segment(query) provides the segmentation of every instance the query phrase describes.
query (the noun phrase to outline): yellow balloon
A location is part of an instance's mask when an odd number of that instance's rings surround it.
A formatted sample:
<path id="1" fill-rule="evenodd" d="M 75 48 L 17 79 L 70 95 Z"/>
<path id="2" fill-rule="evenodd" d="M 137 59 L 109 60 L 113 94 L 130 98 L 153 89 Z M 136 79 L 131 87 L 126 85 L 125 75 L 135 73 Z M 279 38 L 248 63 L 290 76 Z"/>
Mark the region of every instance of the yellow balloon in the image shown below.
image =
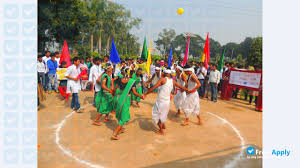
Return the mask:
<path id="1" fill-rule="evenodd" d="M 180 15 L 182 15 L 184 11 L 183 8 L 178 8 L 177 13 Z"/>

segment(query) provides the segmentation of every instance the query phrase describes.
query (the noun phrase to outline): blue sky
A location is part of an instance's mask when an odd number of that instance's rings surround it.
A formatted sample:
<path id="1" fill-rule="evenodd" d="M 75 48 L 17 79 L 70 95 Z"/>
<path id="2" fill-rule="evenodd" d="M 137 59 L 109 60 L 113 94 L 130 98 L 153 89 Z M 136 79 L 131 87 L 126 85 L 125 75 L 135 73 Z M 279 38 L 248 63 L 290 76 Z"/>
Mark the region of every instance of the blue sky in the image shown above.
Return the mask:
<path id="1" fill-rule="evenodd" d="M 235 42 L 239 43 L 245 39 L 245 37 L 253 37 L 262 36 L 262 0 L 111 0 L 115 2 L 122 4 L 131 11 L 133 17 L 140 17 L 143 21 L 139 29 L 132 30 L 133 33 L 140 38 L 139 41 L 141 44 L 145 35 L 148 40 L 156 40 L 160 31 L 164 28 L 171 28 L 175 29 L 176 33 L 179 34 L 183 32 L 190 32 L 199 34 L 203 37 L 206 37 L 206 33 L 209 32 L 210 37 L 218 41 L 223 45 L 229 42 Z M 184 8 L 184 15 L 177 15 L 177 8 Z"/>

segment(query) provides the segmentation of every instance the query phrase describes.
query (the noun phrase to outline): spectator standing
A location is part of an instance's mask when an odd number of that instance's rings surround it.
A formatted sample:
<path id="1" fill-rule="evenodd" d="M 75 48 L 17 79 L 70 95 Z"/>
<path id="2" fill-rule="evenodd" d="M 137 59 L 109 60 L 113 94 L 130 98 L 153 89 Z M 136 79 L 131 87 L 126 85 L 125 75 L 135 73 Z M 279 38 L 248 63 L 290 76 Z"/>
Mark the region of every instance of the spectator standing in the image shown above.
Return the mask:
<path id="1" fill-rule="evenodd" d="M 80 59 L 77 57 L 76 56 L 73 60 L 73 65 L 69 66 L 65 75 L 68 80 L 67 81 L 67 93 L 72 93 L 72 95 L 71 108 L 75 110 L 77 112 L 81 112 L 79 99 L 79 95 L 78 94 L 81 89 L 80 83 L 80 79 L 79 76 L 81 72 L 80 69 Z"/>
<path id="2" fill-rule="evenodd" d="M 56 72 L 58 67 L 57 63 L 55 59 L 55 54 L 51 54 L 51 59 L 47 61 L 48 75 L 49 80 L 48 83 L 48 93 L 51 93 L 53 90 L 58 93 L 57 76 Z"/>
<path id="3" fill-rule="evenodd" d="M 38 82 L 42 84 L 44 91 L 46 91 L 46 90 L 47 86 L 46 88 L 45 78 L 46 66 L 44 62 L 42 61 L 42 57 L 40 54 L 38 57 L 37 66 L 38 78 Z"/>
<path id="4" fill-rule="evenodd" d="M 60 66 L 60 56 L 58 51 L 56 52 L 55 53 L 55 59 L 57 62 L 58 66 Z"/>
<path id="5" fill-rule="evenodd" d="M 197 68 L 196 75 L 198 79 L 201 84 L 201 86 L 198 90 L 200 97 L 204 98 L 203 97 L 205 92 L 205 85 L 204 87 L 205 78 L 207 74 L 207 72 L 204 66 L 204 63 L 202 62 L 200 62 L 199 66 L 201 66 Z"/>
<path id="6" fill-rule="evenodd" d="M 217 90 L 217 87 L 220 81 L 220 73 L 217 69 L 216 71 L 216 64 L 211 64 L 211 69 L 209 77 L 209 83 L 211 91 L 211 101 L 217 102 L 217 96 L 218 98 L 217 92 L 218 94 Z"/>
<path id="7" fill-rule="evenodd" d="M 89 83 L 90 81 L 93 85 L 94 89 L 94 107 L 95 105 L 95 99 L 97 95 L 101 88 L 100 84 L 96 82 L 98 78 L 99 78 L 102 73 L 102 71 L 100 63 L 100 58 L 98 57 L 97 56 L 94 60 L 95 64 L 91 67 L 89 77 Z"/>
<path id="8" fill-rule="evenodd" d="M 47 89 L 49 81 L 48 72 L 47 61 L 51 59 L 50 55 L 51 55 L 50 51 L 46 51 L 45 54 L 45 55 L 42 59 L 46 67 L 45 74 L 45 84 L 46 88 L 45 88 L 47 91 L 48 87 Z"/>
<path id="9" fill-rule="evenodd" d="M 84 59 L 80 58 L 80 69 L 82 73 L 83 71 L 84 75 L 88 76 L 88 66 L 85 64 Z M 84 92 L 86 89 L 86 88 L 88 81 L 88 77 L 82 77 L 81 80 L 81 87 Z"/>

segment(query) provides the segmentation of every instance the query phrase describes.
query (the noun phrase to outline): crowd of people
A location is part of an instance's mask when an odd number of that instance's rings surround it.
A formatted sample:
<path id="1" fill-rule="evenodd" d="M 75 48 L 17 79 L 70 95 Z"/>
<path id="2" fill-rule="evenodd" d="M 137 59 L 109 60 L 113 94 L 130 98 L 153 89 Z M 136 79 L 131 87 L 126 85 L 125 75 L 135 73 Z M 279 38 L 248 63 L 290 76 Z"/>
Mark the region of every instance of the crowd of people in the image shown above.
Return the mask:
<path id="1" fill-rule="evenodd" d="M 160 60 L 155 60 L 151 65 L 148 73 L 145 59 L 133 59 L 127 58 L 117 64 L 110 62 L 108 55 L 102 59 L 98 57 L 84 59 L 77 57 L 73 58 L 70 66 L 67 67 L 67 63 L 61 60 L 58 52 L 52 53 L 46 51 L 45 56 L 39 55 L 37 65 L 39 88 L 49 94 L 55 92 L 61 94 L 63 99 L 67 100 L 72 93 L 71 108 L 79 113 L 83 111 L 80 105 L 79 91 L 91 90 L 94 91 L 94 107 L 96 107 L 98 114 L 92 124 L 99 126 L 103 124 L 98 121 L 104 116 L 103 122 L 109 122 L 109 114 L 115 114 L 118 121 L 118 126 L 112 135 L 112 139 L 119 140 L 118 134 L 123 133 L 125 130 L 123 126 L 130 118 L 129 108 L 134 104 L 139 107 L 139 102 L 152 92 L 157 92 L 157 99 L 152 109 L 152 118 L 159 128 L 158 134 L 164 135 L 165 124 L 172 98 L 177 111 L 176 115 L 177 117 L 183 112 L 186 118 L 182 125 L 184 126 L 189 124 L 191 114 L 196 115 L 199 125 L 203 123 L 200 116 L 200 103 L 199 98 L 207 98 L 214 102 L 218 102 L 218 92 L 221 91 L 221 98 L 227 100 L 232 97 L 236 99 L 240 89 L 227 87 L 229 79 L 230 68 L 235 68 L 246 69 L 243 67 L 237 67 L 232 63 L 225 63 L 224 67 L 221 72 L 217 70 L 217 65 L 211 62 L 206 69 L 203 62 L 199 62 L 189 61 L 185 63 L 181 60 L 173 60 L 169 65 L 168 56 Z M 249 104 L 254 98 L 256 103 L 258 92 L 249 91 L 242 89 L 246 100 L 249 94 Z M 65 68 L 64 79 L 58 79 L 57 71 Z"/>

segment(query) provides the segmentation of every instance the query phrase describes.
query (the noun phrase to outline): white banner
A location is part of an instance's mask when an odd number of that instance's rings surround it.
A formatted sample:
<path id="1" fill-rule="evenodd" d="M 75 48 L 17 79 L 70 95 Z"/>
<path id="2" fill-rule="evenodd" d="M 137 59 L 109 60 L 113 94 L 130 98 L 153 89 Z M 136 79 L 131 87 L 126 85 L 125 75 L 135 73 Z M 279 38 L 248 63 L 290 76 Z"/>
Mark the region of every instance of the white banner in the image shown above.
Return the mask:
<path id="1" fill-rule="evenodd" d="M 250 72 L 252 73 L 245 71 L 238 71 L 232 70 L 230 76 L 229 84 L 242 86 L 247 87 L 258 89 L 259 89 L 260 85 L 261 75 L 261 73 L 256 73 Z"/>

